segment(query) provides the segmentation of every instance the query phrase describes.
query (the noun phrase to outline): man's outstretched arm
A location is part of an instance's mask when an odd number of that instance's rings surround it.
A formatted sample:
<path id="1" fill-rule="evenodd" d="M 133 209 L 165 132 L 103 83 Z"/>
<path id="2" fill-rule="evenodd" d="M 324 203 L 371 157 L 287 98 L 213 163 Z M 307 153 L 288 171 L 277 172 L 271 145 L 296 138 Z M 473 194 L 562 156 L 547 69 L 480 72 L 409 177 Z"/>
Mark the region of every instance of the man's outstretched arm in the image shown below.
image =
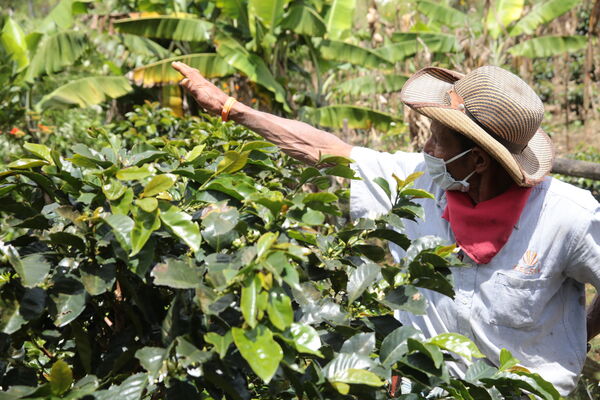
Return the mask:
<path id="1" fill-rule="evenodd" d="M 263 112 L 255 110 L 237 101 L 231 109 L 229 115 L 230 119 L 247 127 L 279 147 L 287 154 L 301 161 L 311 164 L 316 163 L 323 154 L 349 157 L 352 146 L 330 133 L 315 128 L 305 123 L 279 117 Z M 220 114 L 226 101 L 229 96 L 206 79 L 195 69 L 181 62 L 175 62 L 171 65 L 185 77 L 180 84 L 189 91 L 201 107 L 214 114 Z"/>

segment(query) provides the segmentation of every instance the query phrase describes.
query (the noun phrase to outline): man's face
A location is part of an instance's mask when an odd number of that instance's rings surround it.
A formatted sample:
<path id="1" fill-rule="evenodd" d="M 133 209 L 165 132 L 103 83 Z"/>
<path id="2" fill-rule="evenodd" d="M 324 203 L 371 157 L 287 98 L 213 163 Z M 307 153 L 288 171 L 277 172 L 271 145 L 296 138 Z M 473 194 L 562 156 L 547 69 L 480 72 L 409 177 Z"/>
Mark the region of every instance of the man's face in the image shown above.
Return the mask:
<path id="1" fill-rule="evenodd" d="M 454 132 L 445 126 L 434 120 L 433 120 L 430 127 L 431 135 L 424 147 L 423 151 L 432 156 L 447 160 L 466 150 L 461 147 L 461 142 Z M 473 171 L 474 166 L 472 166 L 468 157 L 470 153 L 446 165 L 447 171 L 451 174 L 453 178 L 460 180 Z"/>

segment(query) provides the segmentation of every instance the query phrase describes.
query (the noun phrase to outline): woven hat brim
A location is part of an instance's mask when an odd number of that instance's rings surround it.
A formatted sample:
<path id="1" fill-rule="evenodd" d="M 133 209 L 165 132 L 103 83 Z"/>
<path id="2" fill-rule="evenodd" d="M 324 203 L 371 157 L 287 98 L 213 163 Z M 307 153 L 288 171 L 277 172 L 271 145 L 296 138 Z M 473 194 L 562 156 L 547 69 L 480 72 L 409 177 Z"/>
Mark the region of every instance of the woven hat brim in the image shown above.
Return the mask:
<path id="1" fill-rule="evenodd" d="M 401 93 L 401 98 L 403 102 L 417 112 L 435 120 L 448 127 L 463 134 L 480 146 L 502 165 L 516 183 L 521 186 L 533 186 L 541 182 L 551 169 L 554 156 L 554 151 L 551 140 L 541 128 L 536 132 L 523 151 L 518 154 L 512 153 L 503 145 L 489 134 L 466 114 L 450 106 L 447 92 L 454 87 L 454 82 L 463 76 L 453 71 L 430 67 L 422 70 L 413 75 L 405 84 Z"/>

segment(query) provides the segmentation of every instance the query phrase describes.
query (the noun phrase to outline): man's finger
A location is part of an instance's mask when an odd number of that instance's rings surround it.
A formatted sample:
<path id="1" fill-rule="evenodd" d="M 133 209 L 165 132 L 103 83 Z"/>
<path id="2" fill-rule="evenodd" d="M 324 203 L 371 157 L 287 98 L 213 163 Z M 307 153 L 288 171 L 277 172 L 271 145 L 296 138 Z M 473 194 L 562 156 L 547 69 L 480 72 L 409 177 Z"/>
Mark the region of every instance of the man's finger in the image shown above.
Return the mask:
<path id="1" fill-rule="evenodd" d="M 191 72 L 195 70 L 194 69 L 184 63 L 175 61 L 176 62 L 172 62 L 172 67 L 183 75 L 185 76 L 189 76 Z"/>
<path id="2" fill-rule="evenodd" d="M 190 80 L 187 78 L 182 79 L 179 83 L 182 86 L 187 87 L 185 88 L 189 87 Z"/>

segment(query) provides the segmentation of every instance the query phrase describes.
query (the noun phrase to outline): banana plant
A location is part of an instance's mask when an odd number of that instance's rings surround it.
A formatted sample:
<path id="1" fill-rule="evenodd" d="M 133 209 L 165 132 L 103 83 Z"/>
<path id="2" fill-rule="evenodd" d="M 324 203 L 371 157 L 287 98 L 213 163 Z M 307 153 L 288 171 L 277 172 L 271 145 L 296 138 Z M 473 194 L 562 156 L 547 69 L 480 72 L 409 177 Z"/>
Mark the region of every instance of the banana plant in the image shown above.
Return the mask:
<path id="1" fill-rule="evenodd" d="M 376 110 L 357 112 L 355 105 L 336 104 L 334 110 L 312 111 L 328 105 L 322 92 L 325 81 L 341 67 L 367 71 L 391 71 L 395 63 L 372 49 L 366 48 L 350 33 L 357 0 L 336 0 L 326 3 L 315 0 L 278 0 L 274 1 L 248 0 L 217 0 L 201 3 L 213 5 L 193 14 L 191 9 L 169 14 L 143 13 L 115 21 L 113 25 L 119 32 L 147 38 L 156 38 L 168 41 L 183 54 L 159 60 L 132 70 L 129 76 L 136 84 L 148 87 L 175 84 L 180 77 L 169 68 L 170 62 L 177 59 L 188 63 L 210 78 L 222 78 L 240 75 L 254 87 L 254 95 L 263 103 L 273 100 L 267 107 L 276 112 L 291 114 L 300 113 L 311 118 L 311 122 L 334 128 L 348 126 L 350 116 L 350 125 L 364 127 L 387 127 L 380 120 L 388 120 L 389 116 Z M 315 71 L 316 79 L 305 72 L 302 66 L 307 61 Z M 293 93 L 308 93 L 304 96 L 293 96 Z M 359 117 L 365 121 L 355 123 Z M 266 98 L 261 93 L 269 94 Z M 305 106 L 310 108 L 300 111 Z"/>

